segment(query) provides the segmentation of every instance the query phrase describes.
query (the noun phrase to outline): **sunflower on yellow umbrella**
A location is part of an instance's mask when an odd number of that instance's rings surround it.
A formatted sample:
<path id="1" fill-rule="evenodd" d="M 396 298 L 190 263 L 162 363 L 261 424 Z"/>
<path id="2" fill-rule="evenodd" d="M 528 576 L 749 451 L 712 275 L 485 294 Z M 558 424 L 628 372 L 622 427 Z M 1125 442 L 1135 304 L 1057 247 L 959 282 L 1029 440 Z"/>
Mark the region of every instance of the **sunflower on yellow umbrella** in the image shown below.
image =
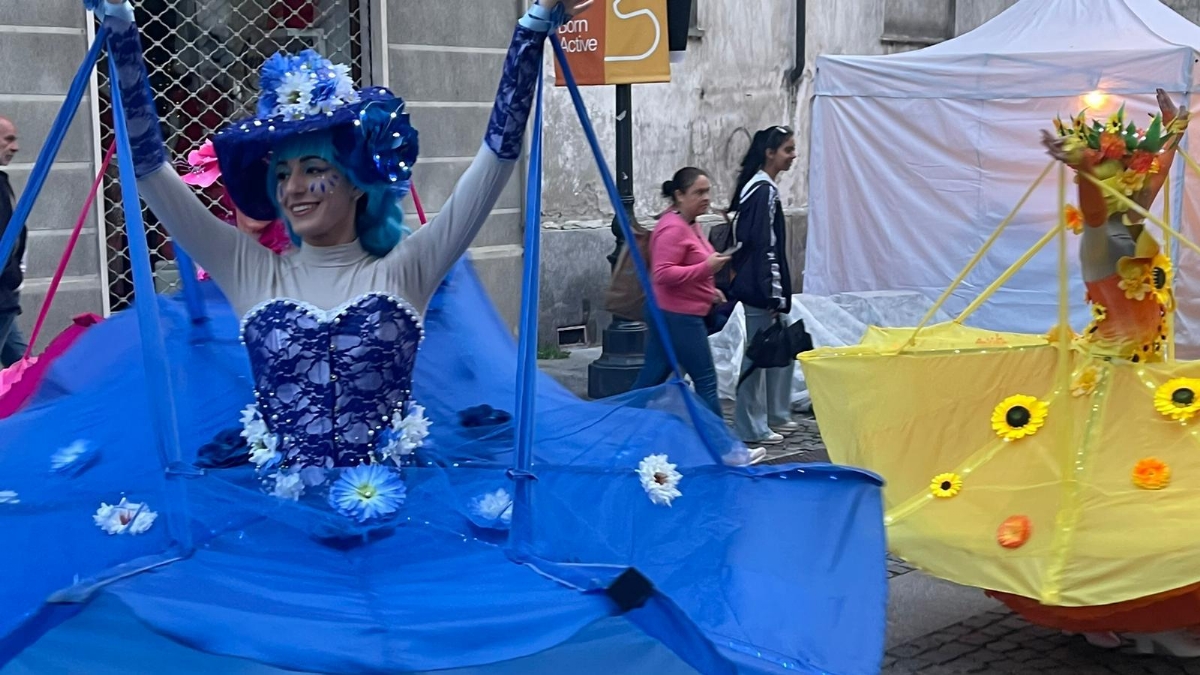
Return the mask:
<path id="1" fill-rule="evenodd" d="M 994 408 L 991 418 L 991 427 L 999 437 L 1007 441 L 1015 441 L 1035 434 L 1045 423 L 1048 413 L 1048 404 L 1035 397 L 1026 395 L 1014 395 L 1006 398 Z"/>
<path id="2" fill-rule="evenodd" d="M 1183 422 L 1191 419 L 1200 409 L 1200 379 L 1190 378 L 1173 378 L 1155 389 L 1154 404 L 1156 410 L 1169 419 Z"/>

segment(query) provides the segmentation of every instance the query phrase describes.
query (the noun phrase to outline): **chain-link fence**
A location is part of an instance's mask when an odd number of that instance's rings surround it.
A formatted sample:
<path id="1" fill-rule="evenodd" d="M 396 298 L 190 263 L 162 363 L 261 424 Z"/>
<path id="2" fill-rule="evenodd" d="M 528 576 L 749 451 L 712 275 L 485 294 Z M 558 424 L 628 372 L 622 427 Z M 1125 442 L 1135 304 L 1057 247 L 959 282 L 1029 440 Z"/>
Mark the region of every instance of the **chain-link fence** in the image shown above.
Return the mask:
<path id="1" fill-rule="evenodd" d="M 148 70 L 169 151 L 180 172 L 187 171 L 186 157 L 227 122 L 253 114 L 258 90 L 258 66 L 277 51 L 295 52 L 312 47 L 334 62 L 350 65 L 355 82 L 361 86 L 367 69 L 368 0 L 138 0 L 137 11 Z M 115 161 L 103 185 L 109 299 L 112 312 L 128 306 L 133 300 L 132 276 Z M 172 291 L 179 283 L 170 239 L 152 213 L 143 210 L 158 291 Z M 101 147 L 107 147 L 114 135 L 106 60 L 99 64 Z M 214 213 L 225 218 L 218 188 L 197 192 Z"/>

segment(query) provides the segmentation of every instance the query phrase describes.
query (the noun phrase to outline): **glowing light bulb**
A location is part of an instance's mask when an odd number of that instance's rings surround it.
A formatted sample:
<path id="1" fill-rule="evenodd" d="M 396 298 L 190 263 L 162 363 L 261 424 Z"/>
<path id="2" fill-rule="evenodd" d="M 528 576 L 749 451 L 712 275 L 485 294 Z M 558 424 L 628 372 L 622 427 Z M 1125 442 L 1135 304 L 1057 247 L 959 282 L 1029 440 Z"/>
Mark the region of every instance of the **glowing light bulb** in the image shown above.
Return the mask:
<path id="1" fill-rule="evenodd" d="M 1098 89 L 1082 96 L 1083 103 L 1089 108 L 1098 109 L 1104 107 L 1108 99 L 1108 95 Z"/>

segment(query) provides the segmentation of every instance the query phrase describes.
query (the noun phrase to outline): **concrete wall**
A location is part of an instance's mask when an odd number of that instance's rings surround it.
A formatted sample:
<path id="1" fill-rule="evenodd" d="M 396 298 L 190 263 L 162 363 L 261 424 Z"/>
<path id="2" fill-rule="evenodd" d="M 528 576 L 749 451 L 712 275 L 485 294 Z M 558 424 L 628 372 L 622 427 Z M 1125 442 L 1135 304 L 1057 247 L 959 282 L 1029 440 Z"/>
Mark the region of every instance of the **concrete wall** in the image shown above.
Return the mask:
<path id="1" fill-rule="evenodd" d="M 71 82 L 86 53 L 85 13 L 79 0 L 43 0 L 20 2 L 0 0 L 0 62 L 7 65 L 0 69 L 0 114 L 15 121 L 22 149 L 6 170 L 19 197 L 23 193 L 35 160 L 45 141 Z M 85 97 L 28 222 L 28 274 L 22 294 L 23 315 L 21 325 L 27 337 L 95 174 L 91 104 Z M 44 330 L 43 343 L 68 325 L 70 317 L 82 312 L 102 312 L 98 237 L 94 209 L 86 225 Z"/>

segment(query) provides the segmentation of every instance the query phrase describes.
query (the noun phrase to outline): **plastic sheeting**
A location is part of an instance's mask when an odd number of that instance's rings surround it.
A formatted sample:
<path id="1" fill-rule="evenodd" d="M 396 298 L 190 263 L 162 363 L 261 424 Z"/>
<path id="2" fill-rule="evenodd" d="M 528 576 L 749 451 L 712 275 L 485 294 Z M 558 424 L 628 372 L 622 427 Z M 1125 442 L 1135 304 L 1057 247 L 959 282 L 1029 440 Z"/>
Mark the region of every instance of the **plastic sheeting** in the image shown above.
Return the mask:
<path id="1" fill-rule="evenodd" d="M 885 499 L 890 549 L 927 572 L 964 585 L 1015 594 L 1055 606 L 1096 607 L 1145 597 L 1199 583 L 1200 531 L 1194 526 L 1200 499 L 1200 463 L 1192 423 L 1182 424 L 1155 410 L 1160 387 L 1174 378 L 1200 376 L 1200 362 L 1144 364 L 1094 358 L 1072 349 L 1060 379 L 1058 346 L 1041 336 L 986 331 L 950 324 L 929 326 L 906 353 L 895 353 L 913 334 L 907 330 L 873 329 L 862 345 L 812 351 L 801 358 L 831 458 L 869 468 L 886 477 Z M 1043 425 L 1021 439 L 1007 440 L 992 429 L 996 409 L 1003 420 L 1013 395 L 1034 396 L 1049 406 Z M 1170 480 L 1158 486 L 1139 482 L 1143 462 L 1152 458 L 1164 464 Z M 962 480 L 958 494 L 933 496 L 947 473 Z M 1023 518 L 1024 527 L 1004 528 L 1008 546 L 999 540 L 1003 524 Z"/>
<path id="2" fill-rule="evenodd" d="M 796 294 L 792 296 L 791 320 L 803 320 L 815 347 L 839 347 L 857 344 L 867 332 L 869 326 L 892 327 L 916 326 L 933 303 L 921 293 L 880 291 L 879 292 L 847 293 L 826 297 L 809 294 Z M 709 341 L 717 371 L 719 395 L 726 399 L 735 399 L 737 382 L 742 364 L 746 342 L 744 313 L 740 302 L 722 331 L 710 337 Z M 805 379 L 801 368 L 796 368 L 792 393 L 793 405 L 804 405 L 809 399 Z M 943 321 L 950 318 L 939 310 L 933 321 Z"/>
<path id="3" fill-rule="evenodd" d="M 1092 115 L 1108 115 L 1124 102 L 1132 120 L 1143 120 L 1156 109 L 1154 91 L 1161 86 L 1182 102 L 1198 81 L 1194 49 L 1200 46 L 1200 29 L 1156 0 L 1023 0 L 975 31 L 923 50 L 890 56 L 823 56 L 818 59 L 813 116 L 809 233 L 804 284 L 807 292 L 825 296 L 849 291 L 908 290 L 936 299 L 1019 200 L 1049 160 L 1039 140 L 1039 129 L 1052 129 L 1052 120 L 1090 106 Z M 1041 334 L 1056 323 L 1056 252 L 1048 249 L 1035 258 L 970 319 L 971 324 L 990 329 Z M 1055 172 L 1051 173 L 947 305 L 948 312 L 958 313 L 1057 221 Z M 1180 356 L 1196 356 L 1200 333 L 1200 259 L 1186 250 L 1178 262 Z M 1194 241 L 1200 233 L 1200 176 L 1188 175 L 1181 187 L 1184 161 L 1175 162 L 1170 209 Z M 1079 330 L 1088 321 L 1076 256 L 1072 256 L 1073 321 Z M 1165 190 L 1154 210 L 1161 212 Z M 1199 147 L 1184 138 L 1184 147 Z"/>
<path id="4" fill-rule="evenodd" d="M 673 665 L 708 673 L 876 673 L 882 655 L 886 590 L 880 484 L 873 474 L 826 465 L 733 469 L 714 464 L 682 402 L 691 392 L 676 382 L 604 402 L 581 402 L 545 376 L 539 376 L 532 512 L 533 544 L 526 550 L 506 550 L 507 531 L 472 511 L 471 502 L 485 492 L 511 487 L 512 426 L 463 427 L 460 414 L 483 403 L 510 412 L 515 400 L 515 346 L 468 265 L 460 265 L 439 292 L 425 317 L 427 332 L 415 378 L 415 395 L 434 424 L 424 456 L 433 463 L 406 471 L 408 498 L 396 527 L 358 529 L 326 510 L 263 495 L 249 466 L 164 476 L 157 460 L 135 316 L 126 312 L 92 329 L 55 363 L 30 407 L 0 424 L 0 488 L 16 494 L 0 507 L 0 576 L 21 581 L 0 589 L 0 662 L 11 659 L 9 673 L 56 658 L 57 668 L 93 672 L 87 664 L 104 659 L 107 642 L 83 638 L 98 625 L 119 632 L 131 615 L 151 631 L 130 647 L 150 658 L 173 658 L 152 645 L 162 635 L 191 650 L 190 660 L 212 655 L 258 666 L 320 672 L 401 672 L 476 667 L 502 674 L 522 659 L 592 640 L 583 652 L 619 665 L 643 663 L 646 641 L 622 627 L 607 640 L 593 637 L 616 614 L 674 655 Z M 247 368 L 230 310 L 210 297 L 213 339 L 193 340 L 182 300 L 160 301 L 185 459 L 217 433 L 238 424 L 238 411 L 251 400 Z M 683 473 L 682 496 L 668 508 L 651 504 L 632 470 L 642 456 L 666 452 Z M 91 522 L 97 507 L 125 496 L 158 512 L 158 520 L 144 535 L 108 535 Z M 622 613 L 604 589 L 631 566 L 650 580 L 643 607 Z M 54 453 L 80 441 L 87 452 L 67 469 L 51 469 Z M 198 548 L 184 551 L 172 537 L 171 518 L 189 531 Z M 702 432 L 729 438 L 719 420 L 709 414 Z M 171 505 L 181 486 L 187 510 Z"/>

